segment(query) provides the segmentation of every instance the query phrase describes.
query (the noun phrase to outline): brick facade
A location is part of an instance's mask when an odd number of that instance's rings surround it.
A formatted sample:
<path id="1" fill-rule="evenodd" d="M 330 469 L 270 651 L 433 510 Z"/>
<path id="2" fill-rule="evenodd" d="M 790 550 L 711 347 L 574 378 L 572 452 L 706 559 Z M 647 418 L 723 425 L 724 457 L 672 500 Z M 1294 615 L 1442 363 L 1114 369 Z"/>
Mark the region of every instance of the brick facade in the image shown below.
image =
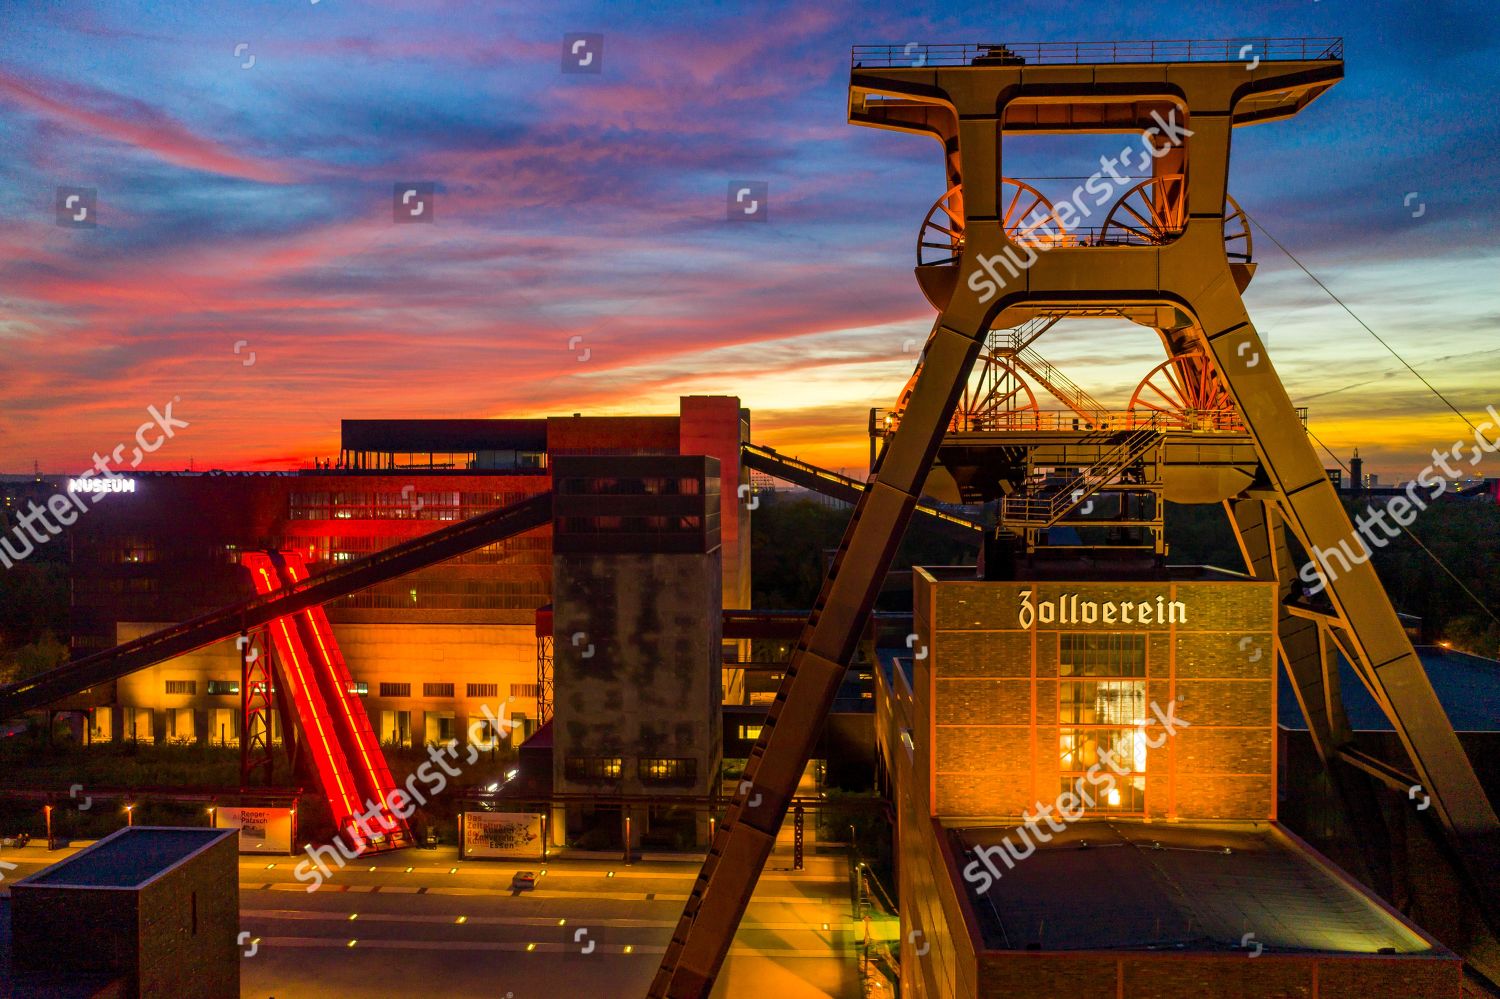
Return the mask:
<path id="1" fill-rule="evenodd" d="M 918 644 L 929 654 L 916 662 L 916 695 L 932 725 L 932 753 L 922 747 L 933 780 L 932 815 L 1009 819 L 1056 799 L 1063 781 L 1062 742 L 1081 726 L 1059 716 L 1059 698 L 1066 683 L 1123 680 L 1144 693 L 1143 710 L 1131 714 L 1138 721 L 1168 709 L 1187 724 L 1131 765 L 1145 777 L 1144 807 L 1121 813 L 1168 819 L 1226 820 L 1275 818 L 1275 723 L 1274 584 L 1227 576 L 1145 582 L 993 582 L 947 579 L 919 569 L 916 585 Z M 1063 635 L 1138 635 L 1145 661 L 1143 675 L 1060 676 Z M 1151 741 L 1162 739 L 1158 722 Z"/>

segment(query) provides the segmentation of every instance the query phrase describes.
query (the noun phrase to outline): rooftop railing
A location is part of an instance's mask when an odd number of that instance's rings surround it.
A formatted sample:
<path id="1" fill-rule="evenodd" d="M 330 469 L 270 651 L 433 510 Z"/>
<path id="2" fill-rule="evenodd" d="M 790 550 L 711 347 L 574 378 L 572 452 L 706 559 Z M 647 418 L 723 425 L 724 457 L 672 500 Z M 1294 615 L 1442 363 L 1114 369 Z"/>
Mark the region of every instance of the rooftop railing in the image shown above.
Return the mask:
<path id="1" fill-rule="evenodd" d="M 1244 435 L 1246 429 L 1236 410 L 1226 410 L 1171 413 L 1142 409 L 1117 411 L 1100 410 L 1093 419 L 1087 419 L 1071 411 L 1044 411 L 1028 410 L 969 414 L 957 412 L 950 422 L 948 433 L 1013 432 L 1079 432 L 1151 430 L 1162 432 L 1221 433 Z M 873 432 L 881 437 L 893 434 L 900 421 L 900 412 L 879 411 Z"/>
<path id="2" fill-rule="evenodd" d="M 1096 42 L 1029 42 L 978 44 L 931 44 L 911 42 L 901 45 L 857 45 L 852 48 L 851 63 L 852 67 L 1001 66 L 1076 64 L 1204 62 L 1258 62 L 1336 60 L 1343 59 L 1343 38 L 1245 38 L 1210 40 L 1164 40 Z"/>

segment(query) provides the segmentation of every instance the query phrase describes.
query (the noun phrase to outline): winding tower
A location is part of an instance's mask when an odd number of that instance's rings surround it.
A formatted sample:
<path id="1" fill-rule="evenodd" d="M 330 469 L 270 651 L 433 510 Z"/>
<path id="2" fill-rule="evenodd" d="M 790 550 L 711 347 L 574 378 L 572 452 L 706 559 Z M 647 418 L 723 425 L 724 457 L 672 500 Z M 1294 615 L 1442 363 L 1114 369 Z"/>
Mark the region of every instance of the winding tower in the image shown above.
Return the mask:
<path id="1" fill-rule="evenodd" d="M 1342 43 L 1331 39 L 1240 39 L 1231 41 L 860 46 L 853 50 L 849 92 L 850 123 L 934 137 L 941 147 L 945 190 L 918 231 L 916 278 L 938 315 L 913 375 L 890 412 L 871 414 L 879 454 L 753 752 L 649 993 L 655 997 L 708 997 L 887 569 L 920 497 L 1001 501 L 998 529 L 985 545 L 986 578 L 1014 578 L 1015 566 L 1057 556 L 1062 537 L 1104 537 L 1074 557 L 1114 560 L 1148 574 L 1165 560 L 1162 501 L 1223 504 L 1252 576 L 1277 596 L 1268 628 L 1345 810 L 1360 831 L 1380 824 L 1376 785 L 1425 788 L 1455 871 L 1494 927 L 1500 879 L 1495 860 L 1500 826 L 1371 565 L 1318 566 L 1321 592 L 1305 593 L 1293 547 L 1316 553 L 1358 538 L 1240 297 L 1255 271 L 1248 218 L 1226 190 L 1233 129 L 1292 118 L 1343 77 Z M 1141 381 L 1126 411 L 1111 411 L 1042 357 L 1036 345 L 1064 319 L 1124 319 L 1157 331 L 1165 359 Z M 1015 136 L 1118 135 L 1138 176 L 1124 184 L 1096 177 L 1109 197 L 1065 205 L 1006 173 L 1007 145 Z M 1343 655 L 1390 719 L 1409 760 L 1397 765 L 1356 750 L 1338 692 L 1338 654 Z M 1043 409 L 1037 391 L 1062 407 Z"/>

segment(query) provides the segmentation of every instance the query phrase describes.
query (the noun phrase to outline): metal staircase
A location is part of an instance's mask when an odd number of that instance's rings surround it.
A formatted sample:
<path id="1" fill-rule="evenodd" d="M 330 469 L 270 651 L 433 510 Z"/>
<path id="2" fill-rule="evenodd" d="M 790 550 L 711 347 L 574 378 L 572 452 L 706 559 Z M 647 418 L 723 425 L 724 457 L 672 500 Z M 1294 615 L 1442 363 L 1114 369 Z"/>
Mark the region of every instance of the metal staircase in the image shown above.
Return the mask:
<path id="1" fill-rule="evenodd" d="M 990 334 L 988 340 L 991 351 L 1009 356 L 1025 349 L 1053 327 L 1064 318 L 1060 315 L 1039 315 L 1012 329 L 995 331 Z"/>
<path id="2" fill-rule="evenodd" d="M 1109 424 L 1109 410 L 1074 381 L 1058 371 L 1058 367 L 1032 349 L 1024 345 L 1017 350 L 1010 347 L 996 347 L 996 353 L 1008 359 L 1037 381 L 1063 405 L 1078 414 L 1089 430 Z M 1016 338 L 1028 344 L 1042 334 L 1028 338 Z M 1019 329 L 1025 330 L 1029 323 Z"/>
<path id="3" fill-rule="evenodd" d="M 1030 491 L 1006 497 L 1002 502 L 1003 521 L 1009 526 L 1038 530 L 1048 528 L 1144 458 L 1154 449 L 1161 448 L 1165 435 L 1156 429 L 1144 428 L 1127 432 L 1115 446 L 1069 481 L 1037 492 Z"/>

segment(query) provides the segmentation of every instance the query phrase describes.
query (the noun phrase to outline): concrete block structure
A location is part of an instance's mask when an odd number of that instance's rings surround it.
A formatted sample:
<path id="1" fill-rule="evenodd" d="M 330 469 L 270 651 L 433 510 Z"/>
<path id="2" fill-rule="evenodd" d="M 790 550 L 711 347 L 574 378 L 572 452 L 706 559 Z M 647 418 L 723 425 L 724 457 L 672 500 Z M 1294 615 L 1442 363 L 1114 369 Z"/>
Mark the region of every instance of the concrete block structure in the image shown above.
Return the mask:
<path id="1" fill-rule="evenodd" d="M 552 721 L 554 787 L 560 794 L 594 799 L 560 807 L 552 829 L 565 829 L 584 846 L 601 846 L 628 835 L 633 849 L 647 836 L 675 823 L 678 846 L 702 842 L 707 834 L 707 814 L 698 808 L 672 809 L 672 797 L 702 798 L 717 788 L 722 758 L 721 627 L 722 617 L 719 461 L 710 457 L 573 456 L 554 459 L 554 564 L 553 599 L 556 705 Z M 611 804 L 608 799 L 620 795 L 651 795 L 660 805 Z"/>
<path id="2" fill-rule="evenodd" d="M 173 997 L 177 999 L 221 999 L 239 994 L 239 892 L 237 843 L 235 831 L 194 828 L 131 827 L 116 832 L 72 856 L 11 886 L 12 982 L 3 984 L 6 995 L 51 994 L 45 990 L 67 988 L 59 973 L 112 978 L 119 997 Z"/>

